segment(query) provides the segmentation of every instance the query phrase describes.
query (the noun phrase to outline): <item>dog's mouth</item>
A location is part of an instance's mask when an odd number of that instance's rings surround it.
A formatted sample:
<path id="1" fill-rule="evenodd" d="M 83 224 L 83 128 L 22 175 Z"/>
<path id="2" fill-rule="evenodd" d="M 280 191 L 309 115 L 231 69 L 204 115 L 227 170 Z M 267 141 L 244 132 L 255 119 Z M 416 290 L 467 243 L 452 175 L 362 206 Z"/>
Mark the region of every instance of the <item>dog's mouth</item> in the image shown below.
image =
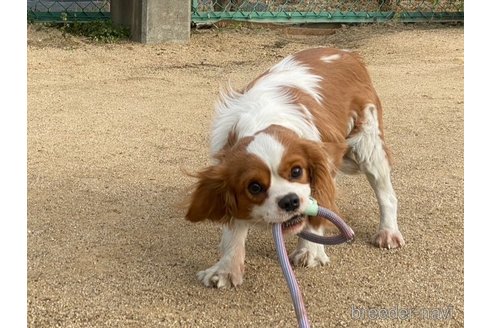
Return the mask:
<path id="1" fill-rule="evenodd" d="M 288 234 L 296 234 L 300 232 L 304 228 L 305 220 L 305 216 L 301 214 L 297 214 L 288 220 L 282 223 L 282 229 L 283 233 Z"/>

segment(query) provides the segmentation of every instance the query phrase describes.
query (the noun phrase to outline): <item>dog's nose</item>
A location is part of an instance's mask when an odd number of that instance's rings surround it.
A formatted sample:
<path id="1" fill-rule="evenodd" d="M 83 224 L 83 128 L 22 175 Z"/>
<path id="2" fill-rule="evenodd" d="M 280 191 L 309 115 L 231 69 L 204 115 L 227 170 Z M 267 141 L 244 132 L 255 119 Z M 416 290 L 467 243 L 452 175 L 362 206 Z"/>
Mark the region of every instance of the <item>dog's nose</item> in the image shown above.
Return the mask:
<path id="1" fill-rule="evenodd" d="M 294 211 L 298 209 L 300 205 L 300 200 L 298 196 L 294 193 L 290 193 L 282 197 L 278 202 L 278 206 L 282 209 L 288 212 L 290 212 Z"/>

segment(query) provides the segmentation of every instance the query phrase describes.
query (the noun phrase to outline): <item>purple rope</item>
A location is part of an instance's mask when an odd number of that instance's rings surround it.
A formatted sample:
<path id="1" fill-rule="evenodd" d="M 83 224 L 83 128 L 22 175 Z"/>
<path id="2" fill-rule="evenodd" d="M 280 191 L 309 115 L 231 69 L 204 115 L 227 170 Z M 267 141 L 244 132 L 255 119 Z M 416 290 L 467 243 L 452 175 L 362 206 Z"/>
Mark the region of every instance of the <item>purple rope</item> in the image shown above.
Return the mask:
<path id="1" fill-rule="evenodd" d="M 306 240 L 320 244 L 329 245 L 334 245 L 349 241 L 353 239 L 355 235 L 352 229 L 336 214 L 327 208 L 319 207 L 318 210 L 318 216 L 322 217 L 330 221 L 340 230 L 341 234 L 334 236 L 329 236 L 331 237 L 317 235 L 306 231 L 302 231 L 297 235 Z"/>
<path id="2" fill-rule="evenodd" d="M 284 242 L 281 223 L 276 223 L 272 228 L 275 246 L 277 254 L 284 277 L 286 279 L 294 306 L 299 328 L 309 328 L 310 326 L 302 296 L 292 268 L 289 261 Z M 318 211 L 317 215 L 322 217 L 334 223 L 341 233 L 337 236 L 327 237 L 318 235 L 308 232 L 303 231 L 298 234 L 300 237 L 309 241 L 321 244 L 330 245 L 338 244 L 352 240 L 354 237 L 354 232 L 340 217 L 333 212 L 323 207 L 318 207 Z"/>
<path id="3" fill-rule="evenodd" d="M 308 328 L 310 327 L 308 319 L 307 314 L 299 287 L 296 280 L 294 273 L 290 265 L 283 238 L 282 225 L 280 223 L 272 225 L 274 226 L 272 227 L 275 245 L 281 268 L 285 279 L 286 279 L 294 306 L 295 311 L 298 323 L 300 328 Z"/>

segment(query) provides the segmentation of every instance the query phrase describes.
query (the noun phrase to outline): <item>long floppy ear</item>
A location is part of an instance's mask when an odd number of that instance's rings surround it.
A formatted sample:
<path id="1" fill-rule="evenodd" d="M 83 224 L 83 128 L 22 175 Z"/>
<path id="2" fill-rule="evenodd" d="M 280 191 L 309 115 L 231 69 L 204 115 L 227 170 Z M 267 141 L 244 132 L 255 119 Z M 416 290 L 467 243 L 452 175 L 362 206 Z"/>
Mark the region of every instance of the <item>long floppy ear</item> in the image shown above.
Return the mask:
<path id="1" fill-rule="evenodd" d="M 231 219 L 231 213 L 236 206 L 235 198 L 230 190 L 227 180 L 226 169 L 224 165 L 219 164 L 208 167 L 195 176 L 199 179 L 191 196 L 187 213 L 185 218 L 193 223 L 207 219 L 214 221 L 227 222 Z"/>
<path id="2" fill-rule="evenodd" d="M 309 165 L 310 182 L 313 196 L 318 202 L 321 205 L 335 211 L 337 210 L 335 203 L 335 184 L 334 179 L 337 169 L 343 160 L 343 156 L 346 150 L 346 146 L 338 143 L 321 143 L 309 142 L 306 147 L 305 150 Z"/>

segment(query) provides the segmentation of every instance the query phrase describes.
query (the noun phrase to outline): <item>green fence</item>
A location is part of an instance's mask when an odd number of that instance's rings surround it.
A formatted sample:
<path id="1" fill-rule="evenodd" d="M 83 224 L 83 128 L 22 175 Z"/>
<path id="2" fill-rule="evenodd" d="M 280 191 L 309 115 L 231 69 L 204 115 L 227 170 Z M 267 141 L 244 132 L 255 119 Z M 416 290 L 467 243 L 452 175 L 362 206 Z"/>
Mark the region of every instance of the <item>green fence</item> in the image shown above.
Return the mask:
<path id="1" fill-rule="evenodd" d="M 464 0 L 254 0 L 191 0 L 192 21 L 197 24 L 204 23 L 212 23 L 222 20 L 249 21 L 254 22 L 299 23 L 352 23 L 375 22 L 392 20 L 404 22 L 455 21 L 464 21 Z M 110 0 L 27 0 L 27 9 L 28 21 L 55 22 L 89 21 L 110 19 Z"/>
<path id="2" fill-rule="evenodd" d="M 404 22 L 456 21 L 464 21 L 464 0 L 335 0 L 265 0 L 261 1 L 241 0 L 193 0 L 192 13 L 192 20 L 196 23 L 211 23 L 223 20 L 250 21 L 255 22 L 300 23 L 352 23 L 375 22 L 393 20 Z"/>
<path id="3" fill-rule="evenodd" d="M 29 22 L 70 22 L 79 21 L 84 22 L 106 20 L 110 19 L 110 0 L 95 0 L 91 1 L 87 0 L 27 0 L 27 17 Z"/>

